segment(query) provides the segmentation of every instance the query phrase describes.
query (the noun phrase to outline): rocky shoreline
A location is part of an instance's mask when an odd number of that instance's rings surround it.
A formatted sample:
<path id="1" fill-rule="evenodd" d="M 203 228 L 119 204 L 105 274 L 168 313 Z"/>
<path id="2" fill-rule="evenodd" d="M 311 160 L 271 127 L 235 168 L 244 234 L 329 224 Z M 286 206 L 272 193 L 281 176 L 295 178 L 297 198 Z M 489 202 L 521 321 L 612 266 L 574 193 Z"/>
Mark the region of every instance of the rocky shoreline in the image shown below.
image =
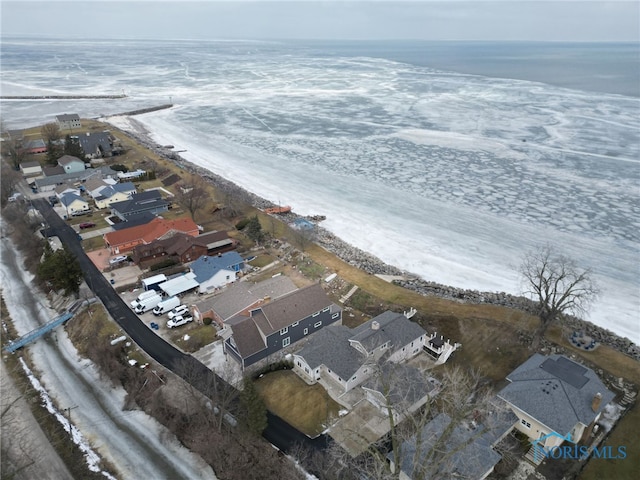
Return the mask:
<path id="1" fill-rule="evenodd" d="M 427 281 L 415 275 L 387 264 L 375 256 L 350 245 L 320 226 L 316 224 L 314 241 L 347 263 L 370 274 L 398 276 L 403 280 L 394 280 L 395 284 L 427 296 L 431 295 L 462 303 L 499 305 L 535 314 L 537 310 L 537 304 L 528 298 L 501 292 L 484 292 L 458 288 Z M 174 162 L 183 169 L 199 176 L 209 182 L 216 188 L 228 195 L 232 195 L 239 200 L 261 210 L 277 205 L 251 192 L 208 170 L 193 164 L 176 153 L 157 144 L 151 139 L 148 131 L 140 124 L 132 119 L 128 119 L 136 126 L 136 131 L 124 131 L 131 137 L 163 158 Z M 582 332 L 592 338 L 598 343 L 609 346 L 635 359 L 640 361 L 640 348 L 629 339 L 621 337 L 610 331 L 587 321 L 572 316 L 565 319 L 566 325 L 572 330 Z M 288 222 L 304 217 L 291 212 L 279 217 Z"/>

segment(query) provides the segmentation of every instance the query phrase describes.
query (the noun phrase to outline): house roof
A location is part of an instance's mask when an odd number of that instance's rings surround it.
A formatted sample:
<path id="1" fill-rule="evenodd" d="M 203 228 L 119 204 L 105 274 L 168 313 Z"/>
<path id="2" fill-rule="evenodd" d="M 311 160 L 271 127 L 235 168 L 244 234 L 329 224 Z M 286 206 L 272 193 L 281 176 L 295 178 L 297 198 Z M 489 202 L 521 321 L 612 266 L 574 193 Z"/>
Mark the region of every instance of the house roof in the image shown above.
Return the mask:
<path id="1" fill-rule="evenodd" d="M 313 369 L 318 367 L 324 365 L 344 379 L 347 380 L 351 378 L 363 364 L 366 359 L 364 355 L 350 345 L 349 340 L 353 334 L 352 329 L 342 325 L 330 325 L 315 333 L 312 338 L 297 354 L 304 358 L 305 362 Z"/>
<path id="2" fill-rule="evenodd" d="M 117 202 L 110 205 L 111 209 L 116 211 L 123 215 L 141 210 L 151 210 L 160 207 L 164 207 L 168 206 L 168 202 L 162 199 L 160 193 L 156 190 L 150 190 L 148 191 L 141 192 L 131 195 L 130 199 L 121 202 Z"/>
<path id="3" fill-rule="evenodd" d="M 367 322 L 355 328 L 351 340 L 360 343 L 370 352 L 382 345 L 389 342 L 392 347 L 400 347 L 406 345 L 427 332 L 418 324 L 409 320 L 403 314 L 387 311 Z M 377 329 L 372 328 L 377 323 L 378 327 Z"/>
<path id="4" fill-rule="evenodd" d="M 51 185 L 63 183 L 70 180 L 77 180 L 84 181 L 90 178 L 95 178 L 107 176 L 114 176 L 116 172 L 107 166 L 96 168 L 87 168 L 78 172 L 65 173 L 63 167 L 59 166 L 55 167 L 44 167 L 43 171 L 46 176 L 46 178 L 36 179 L 36 184 L 39 186 Z"/>
<path id="5" fill-rule="evenodd" d="M 111 232 L 104 235 L 105 240 L 110 246 L 115 246 L 139 240 L 143 243 L 149 243 L 155 240 L 163 237 L 173 232 L 194 233 L 198 233 L 198 226 L 188 217 L 179 218 L 174 220 L 166 220 L 157 216 L 155 219 L 146 224 Z"/>
<path id="6" fill-rule="evenodd" d="M 334 305 L 325 292 L 320 284 L 314 284 L 290 293 L 272 302 L 259 307 L 263 315 L 255 319 L 256 323 L 264 335 L 267 336 L 311 315 L 328 307 Z"/>
<path id="7" fill-rule="evenodd" d="M 112 149 L 110 137 L 109 133 L 105 132 L 87 132 L 86 134 L 82 134 L 77 136 L 81 147 L 86 154 L 95 154 L 99 147 L 103 153 L 109 154 Z"/>
<path id="8" fill-rule="evenodd" d="M 25 149 L 33 149 L 46 147 L 46 145 L 43 139 L 37 139 L 26 142 L 24 146 Z"/>
<path id="9" fill-rule="evenodd" d="M 239 282 L 229 286 L 220 294 L 196 304 L 199 311 L 203 313 L 211 310 L 215 311 L 217 315 L 225 321 L 259 301 L 268 297 L 271 299 L 276 299 L 295 290 L 296 287 L 289 277 L 282 275 L 283 276 L 273 277 L 258 283 L 244 282 Z"/>
<path id="10" fill-rule="evenodd" d="M 28 168 L 32 168 L 41 167 L 40 163 L 36 161 L 27 161 L 29 162 L 24 162 L 20 164 L 20 168 L 23 169 Z"/>
<path id="11" fill-rule="evenodd" d="M 127 216 L 127 220 L 116 223 L 112 225 L 113 230 L 116 231 L 134 227 L 146 224 L 159 217 L 151 212 L 143 212 L 141 213 Z"/>
<path id="12" fill-rule="evenodd" d="M 184 292 L 195 288 L 199 285 L 194 276 L 190 271 L 185 274 L 159 284 L 159 288 L 163 290 L 167 295 L 169 297 L 175 296 L 180 294 Z"/>
<path id="13" fill-rule="evenodd" d="M 202 233 L 198 238 L 199 242 L 206 245 L 207 249 L 210 250 L 221 247 L 234 244 L 234 240 L 230 238 L 226 231 L 214 231 L 212 232 Z"/>
<path id="14" fill-rule="evenodd" d="M 237 252 L 233 251 L 220 254 L 216 256 L 211 256 L 203 255 L 193 262 L 190 267 L 192 272 L 196 275 L 196 279 L 200 283 L 204 282 L 212 278 L 215 274 L 221 270 L 235 270 L 234 267 L 240 264 L 244 261 L 240 255 Z"/>
<path id="15" fill-rule="evenodd" d="M 82 202 L 86 204 L 87 202 L 81 197 L 74 193 L 66 193 L 60 197 L 60 201 L 64 206 L 68 206 L 72 204 L 73 202 L 78 201 Z"/>
<path id="16" fill-rule="evenodd" d="M 78 114 L 63 114 L 59 115 L 56 115 L 56 118 L 59 122 L 76 120 L 80 120 L 80 118 Z"/>
<path id="17" fill-rule="evenodd" d="M 255 323 L 251 319 L 247 317 L 246 321 L 241 321 L 231 326 L 233 334 L 233 340 L 240 355 L 244 358 L 246 358 L 265 349 L 266 346 Z"/>
<path id="18" fill-rule="evenodd" d="M 74 193 L 79 193 L 79 189 L 72 184 L 70 183 L 65 183 L 56 187 L 54 191 L 58 194 L 62 193 L 66 190 L 73 190 Z"/>
<path id="19" fill-rule="evenodd" d="M 108 186 L 100 191 L 100 195 L 95 198 L 100 199 L 107 199 L 111 197 L 117 193 L 123 193 L 127 194 L 136 190 L 136 188 L 134 184 L 130 182 L 126 182 L 122 183 L 117 183 L 113 185 Z"/>
<path id="20" fill-rule="evenodd" d="M 379 392 L 387 397 L 391 405 L 396 408 L 403 407 L 406 409 L 413 405 L 436 388 L 436 384 L 429 381 L 417 368 L 404 364 L 389 362 L 383 362 L 380 367 L 380 375 L 374 375 L 361 386 L 366 389 Z"/>
<path id="21" fill-rule="evenodd" d="M 66 174 L 64 167 L 63 167 L 59 165 L 55 165 L 57 166 L 48 167 L 46 166 L 42 168 L 43 172 L 46 177 L 52 177 Z"/>
<path id="22" fill-rule="evenodd" d="M 578 422 L 588 426 L 615 396 L 603 383 L 592 370 L 577 363 L 562 355 L 544 356 L 536 353 L 511 373 L 507 378 L 510 382 L 498 395 L 513 406 L 529 415 L 555 432 L 565 435 L 571 431 Z M 599 408 L 594 412 L 592 408 L 593 399 L 599 392 L 602 396 Z"/>
<path id="23" fill-rule="evenodd" d="M 401 454 L 400 468 L 408 477 L 445 478 L 482 478 L 501 460 L 501 456 L 492 447 L 496 440 L 504 435 L 513 425 L 515 416 L 504 422 L 496 422 L 495 426 L 480 424 L 474 427 L 471 423 L 462 422 L 450 428 L 451 419 L 446 413 L 441 413 L 424 426 L 420 432 L 402 445 Z M 387 457 L 393 460 L 393 452 Z M 427 470 L 421 473 L 421 469 Z"/>
<path id="24" fill-rule="evenodd" d="M 84 167 L 84 161 L 74 156 L 68 155 L 64 155 L 58 159 L 58 165 L 63 166 L 69 165 L 73 163 L 79 163 L 83 165 Z"/>

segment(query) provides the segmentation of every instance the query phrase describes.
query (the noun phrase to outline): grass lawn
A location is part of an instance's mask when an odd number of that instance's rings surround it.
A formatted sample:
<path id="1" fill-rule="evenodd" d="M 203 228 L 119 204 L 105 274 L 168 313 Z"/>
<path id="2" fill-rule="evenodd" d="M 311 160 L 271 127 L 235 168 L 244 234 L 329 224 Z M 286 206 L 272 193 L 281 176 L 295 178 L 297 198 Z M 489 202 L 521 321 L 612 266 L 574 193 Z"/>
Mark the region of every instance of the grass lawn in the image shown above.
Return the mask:
<path id="1" fill-rule="evenodd" d="M 256 257 L 256 258 L 249 262 L 250 266 L 261 268 L 271 263 L 275 260 L 274 257 L 271 256 L 267 254 L 261 254 Z"/>
<path id="2" fill-rule="evenodd" d="M 267 373 L 256 381 L 257 388 L 267 407 L 271 412 L 280 417 L 310 437 L 314 437 L 320 434 L 325 429 L 325 425 L 330 418 L 337 418 L 340 407 L 336 402 L 332 400 L 320 385 L 309 386 L 290 370 Z"/>
<path id="3" fill-rule="evenodd" d="M 207 345 L 212 343 L 216 340 L 217 336 L 216 328 L 211 325 L 203 325 L 197 324 L 187 327 L 178 327 L 170 334 L 171 342 L 186 352 L 192 353 Z M 184 337 L 188 335 L 189 338 L 186 341 Z"/>

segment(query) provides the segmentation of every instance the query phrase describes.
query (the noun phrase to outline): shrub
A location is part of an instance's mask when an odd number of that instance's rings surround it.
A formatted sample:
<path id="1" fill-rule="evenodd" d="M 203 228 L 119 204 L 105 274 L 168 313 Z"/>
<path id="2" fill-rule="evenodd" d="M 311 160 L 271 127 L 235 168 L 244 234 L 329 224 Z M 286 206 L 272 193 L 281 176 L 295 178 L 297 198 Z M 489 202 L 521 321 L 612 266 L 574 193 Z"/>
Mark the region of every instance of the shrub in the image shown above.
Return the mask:
<path id="1" fill-rule="evenodd" d="M 150 271 L 154 271 L 176 265 L 178 263 L 176 260 L 172 259 L 166 259 L 155 264 L 150 267 Z"/>
<path id="2" fill-rule="evenodd" d="M 118 164 L 114 164 L 110 167 L 112 170 L 124 172 L 125 173 L 129 171 L 128 167 L 124 166 L 126 165 Z"/>
<path id="3" fill-rule="evenodd" d="M 239 221 L 236 225 L 236 229 L 240 231 L 244 229 L 246 227 L 250 220 L 245 218 L 245 219 Z"/>
<path id="4" fill-rule="evenodd" d="M 213 321 L 214 320 L 210 317 L 205 317 L 203 320 L 203 324 L 206 325 L 211 325 Z"/>

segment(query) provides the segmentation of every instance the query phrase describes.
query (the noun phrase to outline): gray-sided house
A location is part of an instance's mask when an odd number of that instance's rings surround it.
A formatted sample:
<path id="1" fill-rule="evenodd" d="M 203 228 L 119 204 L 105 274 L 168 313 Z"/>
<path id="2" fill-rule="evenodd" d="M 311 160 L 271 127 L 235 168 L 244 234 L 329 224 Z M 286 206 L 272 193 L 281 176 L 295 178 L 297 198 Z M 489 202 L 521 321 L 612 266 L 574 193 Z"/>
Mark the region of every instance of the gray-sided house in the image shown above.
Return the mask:
<path id="1" fill-rule="evenodd" d="M 84 161 L 74 156 L 68 155 L 64 155 L 57 160 L 59 166 L 63 168 L 65 173 L 72 173 L 83 172 L 85 169 L 85 165 Z"/>
<path id="2" fill-rule="evenodd" d="M 156 190 L 149 190 L 142 192 L 133 194 L 130 199 L 121 202 L 117 202 L 110 205 L 112 214 L 125 221 L 132 216 L 144 213 L 151 213 L 155 215 L 168 210 L 169 202 L 163 200 L 160 193 Z"/>
<path id="3" fill-rule="evenodd" d="M 492 473 L 495 467 L 502 457 L 494 448 L 512 429 L 516 419 L 515 415 L 497 406 L 495 411 L 478 420 L 463 421 L 456 425 L 451 425 L 452 420 L 447 414 L 441 413 L 423 427 L 419 433 L 401 445 L 399 465 L 395 465 L 393 451 L 387 455 L 393 473 L 399 471 L 399 480 L 410 480 L 414 478 L 437 479 L 451 479 L 458 478 L 472 480 L 482 480 Z"/>
<path id="4" fill-rule="evenodd" d="M 200 285 L 198 290 L 200 294 L 209 293 L 236 281 L 238 274 L 244 269 L 244 260 L 237 252 L 233 251 L 219 254 L 215 256 L 202 255 L 190 265 L 191 271 L 196 275 L 196 279 Z"/>
<path id="5" fill-rule="evenodd" d="M 75 128 L 81 128 L 81 122 L 80 118 L 78 114 L 64 114 L 56 116 L 56 122 L 58 123 L 60 130 L 64 131 L 65 130 L 71 130 Z"/>
<path id="6" fill-rule="evenodd" d="M 525 434 L 533 441 L 546 437 L 540 446 L 546 449 L 561 445 L 570 433 L 573 442 L 578 442 L 589 435 L 605 407 L 615 397 L 592 370 L 577 363 L 562 355 L 554 355 L 546 356 L 536 353 L 506 377 L 509 384 L 497 394 L 508 404 L 519 419 L 516 428 Z"/>
<path id="7" fill-rule="evenodd" d="M 206 300 L 200 301 L 193 306 L 192 311 L 195 319 L 201 321 L 205 318 L 212 318 L 221 329 L 219 333 L 225 339 L 231 335 L 231 329 L 226 324 L 227 320 L 241 314 L 248 316 L 250 310 L 295 291 L 297 288 L 290 278 L 280 275 L 257 283 L 245 281 L 236 283 L 231 285 L 219 294 Z"/>
<path id="8" fill-rule="evenodd" d="M 46 175 L 44 178 L 39 178 L 35 180 L 35 184 L 40 192 L 53 191 L 57 186 L 70 181 L 75 182 L 84 182 L 91 178 L 96 178 L 111 179 L 116 178 L 116 172 L 107 166 L 93 169 L 93 168 L 84 169 L 80 171 L 68 173 L 63 173 L 63 169 L 60 165 L 53 168 L 62 173 L 52 174 L 54 175 L 48 175 L 49 169 L 46 167 L 42 168 Z"/>
<path id="9" fill-rule="evenodd" d="M 410 359 L 420 353 L 430 337 L 421 326 L 411 321 L 404 314 L 388 311 L 353 329 L 340 325 L 328 328 L 319 333 L 294 355 L 294 371 L 308 383 L 316 383 L 326 376 L 328 381 L 339 384 L 345 393 L 369 379 L 373 374 L 378 361 L 384 354 L 386 361 L 398 363 Z"/>
<path id="10" fill-rule="evenodd" d="M 240 363 L 243 370 L 259 361 L 279 352 L 300 340 L 321 330 L 325 327 L 342 321 L 342 309 L 332 302 L 318 283 L 298 290 L 251 310 L 248 316 L 239 315 L 227 320 L 233 334 L 224 341 L 224 350 Z"/>

